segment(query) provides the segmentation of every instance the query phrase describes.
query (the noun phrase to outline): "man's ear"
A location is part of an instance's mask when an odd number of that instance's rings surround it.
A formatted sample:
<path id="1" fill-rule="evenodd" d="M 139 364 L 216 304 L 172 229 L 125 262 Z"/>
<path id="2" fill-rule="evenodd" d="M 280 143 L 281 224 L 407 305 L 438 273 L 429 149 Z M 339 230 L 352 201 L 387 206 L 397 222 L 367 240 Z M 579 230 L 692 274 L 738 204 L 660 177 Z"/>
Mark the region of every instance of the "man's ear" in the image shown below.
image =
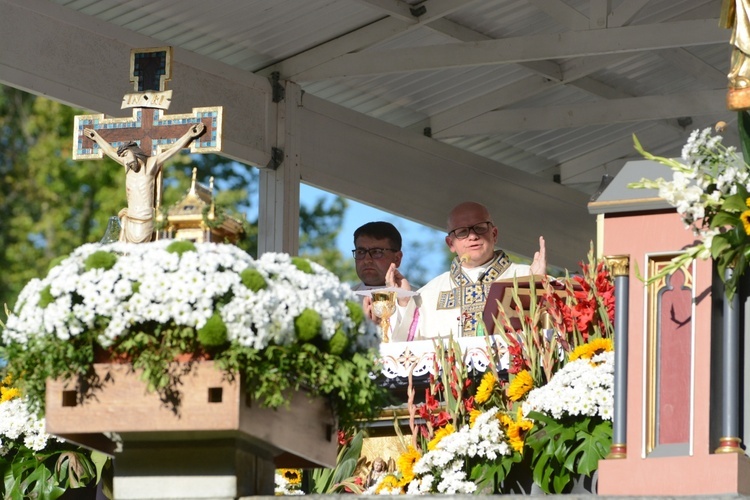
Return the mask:
<path id="1" fill-rule="evenodd" d="M 453 245 L 453 241 L 450 235 L 449 235 L 445 237 L 445 240 L 446 244 L 453 253 L 457 253 Z"/>
<path id="2" fill-rule="evenodd" d="M 395 257 L 394 262 L 397 268 L 400 267 L 403 256 L 403 252 L 401 251 L 397 251 L 399 252 L 395 252 Z"/>

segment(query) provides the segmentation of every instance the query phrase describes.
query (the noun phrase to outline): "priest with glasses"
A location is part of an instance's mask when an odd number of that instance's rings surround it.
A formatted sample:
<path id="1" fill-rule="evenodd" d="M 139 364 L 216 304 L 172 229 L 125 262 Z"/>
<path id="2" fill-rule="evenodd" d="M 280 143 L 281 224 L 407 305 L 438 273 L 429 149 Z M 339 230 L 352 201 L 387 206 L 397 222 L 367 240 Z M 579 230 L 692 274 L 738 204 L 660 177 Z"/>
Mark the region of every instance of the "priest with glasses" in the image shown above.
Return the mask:
<path id="1" fill-rule="evenodd" d="M 531 266 L 512 263 L 503 250 L 495 250 L 499 232 L 486 207 L 476 202 L 464 202 L 452 209 L 448 218 L 448 233 L 444 240 L 451 251 L 456 254 L 449 271 L 437 276 L 420 289 L 412 299 L 399 299 L 401 320 L 395 329 L 393 341 L 415 340 L 452 335 L 456 337 L 477 335 L 477 328 L 480 324 L 491 284 L 498 280 L 533 275 L 542 275 L 546 273 L 546 254 L 544 238 L 540 237 L 540 249 L 535 253 Z M 396 273 L 387 273 L 386 285 L 409 289 L 409 284 Z"/>

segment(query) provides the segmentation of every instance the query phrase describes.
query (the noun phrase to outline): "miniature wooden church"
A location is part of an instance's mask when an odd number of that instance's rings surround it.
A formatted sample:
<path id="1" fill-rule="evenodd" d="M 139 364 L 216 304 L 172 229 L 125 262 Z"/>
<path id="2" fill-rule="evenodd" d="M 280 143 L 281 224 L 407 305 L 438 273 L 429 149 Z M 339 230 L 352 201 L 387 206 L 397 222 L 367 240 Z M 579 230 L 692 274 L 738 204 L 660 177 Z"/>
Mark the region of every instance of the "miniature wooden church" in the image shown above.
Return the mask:
<path id="1" fill-rule="evenodd" d="M 242 223 L 236 219 L 222 214 L 216 208 L 213 196 L 213 176 L 210 180 L 208 188 L 196 181 L 197 173 L 195 167 L 192 172 L 191 186 L 187 194 L 178 202 L 168 209 L 166 217 L 160 212 L 156 216 L 157 227 L 162 227 L 158 234 L 158 239 L 166 239 L 187 240 L 200 243 L 207 242 L 235 243 L 243 233 Z"/>

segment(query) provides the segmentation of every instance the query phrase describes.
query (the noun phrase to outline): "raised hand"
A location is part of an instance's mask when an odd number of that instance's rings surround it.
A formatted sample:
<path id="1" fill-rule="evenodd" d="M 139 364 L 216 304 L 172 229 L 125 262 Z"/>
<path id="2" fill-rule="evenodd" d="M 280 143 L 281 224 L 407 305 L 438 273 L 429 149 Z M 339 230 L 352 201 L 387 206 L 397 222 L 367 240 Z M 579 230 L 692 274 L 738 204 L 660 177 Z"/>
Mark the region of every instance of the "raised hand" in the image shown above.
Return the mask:
<path id="1" fill-rule="evenodd" d="M 545 240 L 544 240 L 543 236 L 540 236 L 539 241 L 539 251 L 535 252 L 532 263 L 530 267 L 531 273 L 534 275 L 546 275 L 547 264 Z"/>
<path id="2" fill-rule="evenodd" d="M 387 287 L 393 287 L 402 289 L 407 291 L 411 291 L 411 286 L 407 279 L 403 276 L 397 268 L 395 263 L 391 263 L 385 277 L 385 283 Z M 399 297 L 398 300 L 399 305 L 404 306 L 408 305 L 408 297 Z"/>

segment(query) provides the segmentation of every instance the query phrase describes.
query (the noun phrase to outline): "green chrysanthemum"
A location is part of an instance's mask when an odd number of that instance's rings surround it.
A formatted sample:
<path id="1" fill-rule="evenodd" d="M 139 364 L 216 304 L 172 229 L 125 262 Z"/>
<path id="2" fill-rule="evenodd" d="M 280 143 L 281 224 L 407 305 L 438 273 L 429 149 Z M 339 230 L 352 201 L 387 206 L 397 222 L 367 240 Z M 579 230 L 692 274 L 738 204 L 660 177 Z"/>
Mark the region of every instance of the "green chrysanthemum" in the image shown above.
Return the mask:
<path id="1" fill-rule="evenodd" d="M 84 268 L 87 272 L 93 269 L 101 269 L 108 270 L 115 266 L 118 258 L 116 254 L 106 251 L 100 250 L 93 253 L 86 258 L 84 264 Z"/>
<path id="2" fill-rule="evenodd" d="M 227 329 L 226 325 L 218 312 L 214 312 L 203 327 L 198 330 L 197 334 L 199 342 L 206 347 L 217 347 L 226 343 L 228 339 L 227 334 Z"/>
<path id="3" fill-rule="evenodd" d="M 305 273 L 310 274 L 315 274 L 310 263 L 307 259 L 300 257 L 296 256 L 291 258 L 292 264 L 299 270 Z"/>
<path id="4" fill-rule="evenodd" d="M 332 338 L 328 341 L 328 350 L 331 354 L 336 355 L 340 355 L 344 353 L 349 344 L 349 340 L 346 334 L 340 327 L 334 334 Z"/>
<path id="5" fill-rule="evenodd" d="M 308 342 L 315 338 L 319 334 L 322 323 L 322 319 L 319 313 L 307 307 L 299 316 L 297 316 L 294 320 L 295 333 L 300 340 L 304 342 Z"/>
<path id="6" fill-rule="evenodd" d="M 179 240 L 171 243 L 166 249 L 166 251 L 172 253 L 176 253 L 181 256 L 184 253 L 193 251 L 193 252 L 197 251 L 194 243 L 190 241 Z"/>
<path id="7" fill-rule="evenodd" d="M 260 272 L 255 269 L 251 268 L 247 268 L 241 272 L 240 277 L 242 282 L 246 287 L 254 292 L 267 288 L 268 285 L 265 279 Z"/>
<path id="8" fill-rule="evenodd" d="M 45 288 L 40 291 L 40 297 L 38 305 L 42 309 L 46 308 L 50 303 L 54 302 L 55 298 L 51 295 L 51 285 L 47 285 Z"/>
<path id="9" fill-rule="evenodd" d="M 365 318 L 363 310 L 361 306 L 358 302 L 350 301 L 346 301 L 346 305 L 349 311 L 349 315 L 351 319 L 354 324 L 354 328 L 357 329 L 361 325 Z"/>

